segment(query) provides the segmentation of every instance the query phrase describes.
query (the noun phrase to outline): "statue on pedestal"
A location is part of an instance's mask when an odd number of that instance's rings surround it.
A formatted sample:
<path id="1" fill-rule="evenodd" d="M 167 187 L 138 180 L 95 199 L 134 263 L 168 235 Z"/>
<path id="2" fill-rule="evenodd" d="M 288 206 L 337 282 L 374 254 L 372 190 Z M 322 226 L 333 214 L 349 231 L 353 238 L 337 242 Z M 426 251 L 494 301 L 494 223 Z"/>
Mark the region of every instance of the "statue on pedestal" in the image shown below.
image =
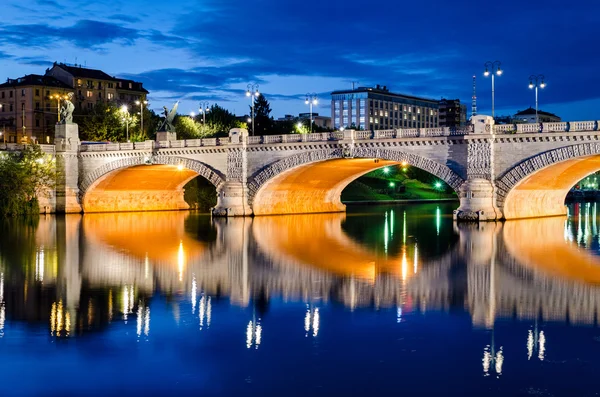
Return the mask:
<path id="1" fill-rule="evenodd" d="M 164 119 L 159 125 L 157 132 L 176 132 L 172 123 L 177 112 L 179 102 L 178 100 L 170 111 L 169 111 L 167 107 L 163 105 L 163 111 Z"/>
<path id="2" fill-rule="evenodd" d="M 74 106 L 71 100 L 73 96 L 73 93 L 68 93 L 68 98 L 62 101 L 63 103 L 60 109 L 60 113 L 61 119 L 59 124 L 73 124 L 73 116 Z"/>

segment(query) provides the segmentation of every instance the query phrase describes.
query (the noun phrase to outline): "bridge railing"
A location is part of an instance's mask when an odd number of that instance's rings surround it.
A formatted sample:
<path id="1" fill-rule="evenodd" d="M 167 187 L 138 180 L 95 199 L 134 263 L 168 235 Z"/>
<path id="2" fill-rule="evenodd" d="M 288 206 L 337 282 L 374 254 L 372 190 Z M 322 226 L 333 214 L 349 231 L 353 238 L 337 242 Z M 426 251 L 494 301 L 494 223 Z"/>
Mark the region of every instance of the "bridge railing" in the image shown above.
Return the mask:
<path id="1" fill-rule="evenodd" d="M 371 131 L 351 130 L 317 133 L 255 136 L 250 136 L 242 138 L 249 145 L 278 144 L 308 142 L 350 140 L 385 140 L 393 139 L 461 136 L 474 133 L 471 125 L 462 127 L 412 128 L 377 130 Z M 79 146 L 81 151 L 86 152 L 128 150 L 151 150 L 159 148 L 178 148 L 216 146 L 226 145 L 230 144 L 230 138 L 204 138 L 196 139 L 157 142 L 153 141 L 126 143 L 92 144 Z M 494 134 L 502 134 L 545 133 L 571 132 L 600 131 L 599 121 L 575 121 L 573 122 L 562 122 L 494 125 Z M 0 144 L 0 150 L 20 150 L 23 145 L 11 143 L 12 144 Z M 45 151 L 54 151 L 54 145 L 40 145 L 46 147 Z"/>

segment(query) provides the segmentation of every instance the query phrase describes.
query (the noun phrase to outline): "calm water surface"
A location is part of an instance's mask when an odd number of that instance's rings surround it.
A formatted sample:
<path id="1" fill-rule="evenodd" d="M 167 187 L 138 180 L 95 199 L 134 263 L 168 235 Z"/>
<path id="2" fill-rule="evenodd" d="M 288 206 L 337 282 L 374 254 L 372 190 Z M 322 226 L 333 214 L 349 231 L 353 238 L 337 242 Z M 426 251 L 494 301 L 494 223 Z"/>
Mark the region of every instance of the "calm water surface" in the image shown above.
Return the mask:
<path id="1" fill-rule="evenodd" d="M 600 303 L 600 208 L 594 203 L 569 206 L 570 216 L 479 225 L 454 225 L 450 215 L 455 204 L 350 208 L 347 214 L 259 217 L 252 219 L 218 219 L 182 212 L 111 214 L 41 218 L 38 223 L 6 222 L 0 240 L 0 396 L 93 396 L 120 395 L 269 396 L 482 396 L 593 396 L 600 392 L 600 331 L 597 326 Z"/>

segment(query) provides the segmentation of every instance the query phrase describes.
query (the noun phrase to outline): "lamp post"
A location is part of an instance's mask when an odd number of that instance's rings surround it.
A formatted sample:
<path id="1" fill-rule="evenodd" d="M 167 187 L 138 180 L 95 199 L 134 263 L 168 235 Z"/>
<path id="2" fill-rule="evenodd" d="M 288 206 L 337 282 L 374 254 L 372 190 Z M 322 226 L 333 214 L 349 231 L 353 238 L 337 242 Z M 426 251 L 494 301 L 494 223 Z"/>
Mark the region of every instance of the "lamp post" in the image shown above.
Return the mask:
<path id="1" fill-rule="evenodd" d="M 123 111 L 123 116 L 126 123 L 126 139 L 128 143 L 129 141 L 128 127 L 129 121 L 129 116 L 128 107 L 125 105 L 124 104 L 121 108 L 122 113 Z"/>
<path id="2" fill-rule="evenodd" d="M 536 119 L 536 123 L 539 123 L 538 110 L 538 87 L 543 89 L 546 86 L 545 79 L 544 75 L 532 75 L 529 77 L 530 83 L 529 81 L 529 86 L 530 90 L 535 88 L 535 101 Z"/>
<path id="3" fill-rule="evenodd" d="M 206 112 L 210 111 L 209 106 L 209 102 L 207 101 L 203 102 L 200 102 L 199 106 L 199 110 L 202 112 L 203 118 L 203 123 L 205 126 Z"/>
<path id="4" fill-rule="evenodd" d="M 254 114 L 255 98 L 259 98 L 260 94 L 258 90 L 259 86 L 258 84 L 249 84 L 248 83 L 247 88 L 246 96 L 251 98 L 251 110 L 252 132 L 252 136 L 254 136 L 255 129 L 254 122 Z"/>
<path id="5" fill-rule="evenodd" d="M 487 77 L 491 74 L 492 90 L 492 119 L 496 115 L 494 114 L 495 108 L 495 75 L 501 76 L 504 71 L 500 68 L 501 62 L 497 61 L 492 62 L 488 60 L 484 65 L 485 67 L 484 76 Z"/>
<path id="6" fill-rule="evenodd" d="M 66 99 L 69 97 L 65 96 L 61 96 L 60 94 L 54 94 L 50 96 L 50 99 L 54 99 L 57 100 L 57 112 L 58 122 L 60 122 L 60 103 L 61 99 Z"/>
<path id="7" fill-rule="evenodd" d="M 141 101 L 139 100 L 135 102 L 135 104 L 140 106 L 140 130 L 143 136 L 143 119 L 144 105 L 148 104 L 148 101 L 144 100 Z"/>
<path id="8" fill-rule="evenodd" d="M 312 113 L 313 105 L 316 105 L 318 102 L 317 98 L 316 93 L 311 93 L 313 94 L 306 94 L 305 103 L 305 104 L 309 105 L 310 113 L 310 133 L 314 132 L 313 131 L 313 126 Z"/>

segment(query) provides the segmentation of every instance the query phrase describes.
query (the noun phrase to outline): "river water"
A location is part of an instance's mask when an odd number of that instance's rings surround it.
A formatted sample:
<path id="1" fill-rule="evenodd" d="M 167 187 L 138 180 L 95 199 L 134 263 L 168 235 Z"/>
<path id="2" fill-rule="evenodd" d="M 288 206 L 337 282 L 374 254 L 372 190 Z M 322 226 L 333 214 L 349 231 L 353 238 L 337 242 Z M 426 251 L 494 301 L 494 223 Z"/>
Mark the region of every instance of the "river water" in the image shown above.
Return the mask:
<path id="1" fill-rule="evenodd" d="M 303 215 L 211 220 L 209 216 L 182 212 L 103 214 L 40 217 L 39 222 L 5 221 L 0 241 L 0 396 L 93 396 L 120 395 L 269 396 L 343 396 L 366 395 L 397 396 L 505 396 L 509 395 L 592 396 L 599 392 L 600 332 L 597 326 L 600 303 L 600 210 L 596 203 L 570 205 L 569 216 L 477 225 L 455 225 L 450 217 L 455 204 L 350 207 L 347 214 Z"/>

